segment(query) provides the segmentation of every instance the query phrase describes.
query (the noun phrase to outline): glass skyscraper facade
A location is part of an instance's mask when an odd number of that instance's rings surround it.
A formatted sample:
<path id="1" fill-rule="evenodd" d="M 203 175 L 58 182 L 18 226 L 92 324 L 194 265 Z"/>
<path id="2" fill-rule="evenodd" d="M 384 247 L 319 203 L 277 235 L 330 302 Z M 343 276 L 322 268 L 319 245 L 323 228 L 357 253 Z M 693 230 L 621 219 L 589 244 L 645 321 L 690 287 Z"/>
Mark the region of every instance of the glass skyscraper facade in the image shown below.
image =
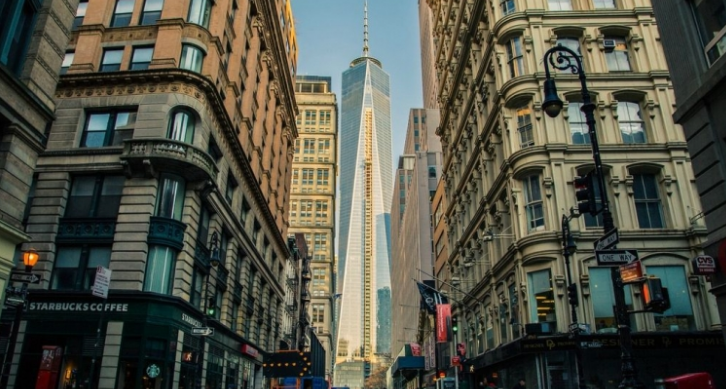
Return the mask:
<path id="1" fill-rule="evenodd" d="M 364 49 L 364 56 L 353 61 L 349 69 L 343 73 L 340 136 L 340 215 L 339 266 L 338 275 L 341 297 L 337 342 L 336 362 L 367 361 L 374 364 L 390 354 L 390 201 L 392 193 L 392 173 L 389 77 L 377 59 L 367 56 Z M 336 386 L 340 384 L 336 376 Z"/>

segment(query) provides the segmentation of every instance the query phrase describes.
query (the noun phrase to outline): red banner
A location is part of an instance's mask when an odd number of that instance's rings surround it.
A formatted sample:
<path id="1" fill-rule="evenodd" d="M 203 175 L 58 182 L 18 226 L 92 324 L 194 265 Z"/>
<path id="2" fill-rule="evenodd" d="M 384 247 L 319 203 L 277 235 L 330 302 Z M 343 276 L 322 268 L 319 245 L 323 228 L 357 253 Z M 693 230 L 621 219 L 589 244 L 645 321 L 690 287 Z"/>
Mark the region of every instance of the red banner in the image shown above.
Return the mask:
<path id="1" fill-rule="evenodd" d="M 449 341 L 449 336 L 451 324 L 451 308 L 450 304 L 436 304 L 437 314 L 436 328 L 437 340 L 438 343 L 444 343 Z"/>

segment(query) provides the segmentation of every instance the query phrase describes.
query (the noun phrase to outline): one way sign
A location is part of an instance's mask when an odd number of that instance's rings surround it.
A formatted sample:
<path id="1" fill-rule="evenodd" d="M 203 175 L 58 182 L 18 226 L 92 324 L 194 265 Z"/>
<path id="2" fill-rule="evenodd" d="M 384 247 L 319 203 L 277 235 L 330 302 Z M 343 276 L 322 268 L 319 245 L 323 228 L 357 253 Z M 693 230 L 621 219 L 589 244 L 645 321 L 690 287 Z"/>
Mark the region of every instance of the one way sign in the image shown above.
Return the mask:
<path id="1" fill-rule="evenodd" d="M 598 265 L 603 266 L 617 266 L 630 263 L 634 261 L 639 259 L 637 250 L 628 250 L 621 249 L 617 250 L 606 250 L 596 251 L 596 257 Z"/>
<path id="2" fill-rule="evenodd" d="M 36 273 L 12 272 L 9 280 L 13 281 L 24 282 L 32 284 L 39 284 L 42 278 L 40 274 Z"/>

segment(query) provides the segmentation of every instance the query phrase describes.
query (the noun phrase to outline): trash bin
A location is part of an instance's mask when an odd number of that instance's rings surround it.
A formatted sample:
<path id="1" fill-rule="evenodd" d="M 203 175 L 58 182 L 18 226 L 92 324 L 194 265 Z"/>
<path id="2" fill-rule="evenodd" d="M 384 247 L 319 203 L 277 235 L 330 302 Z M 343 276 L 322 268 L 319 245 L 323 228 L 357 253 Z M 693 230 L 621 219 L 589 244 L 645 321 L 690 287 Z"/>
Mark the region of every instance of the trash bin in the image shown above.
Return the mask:
<path id="1" fill-rule="evenodd" d="M 698 373 L 691 373 L 673 377 L 664 378 L 665 389 L 716 389 L 710 374 L 705 372 L 700 372 Z"/>

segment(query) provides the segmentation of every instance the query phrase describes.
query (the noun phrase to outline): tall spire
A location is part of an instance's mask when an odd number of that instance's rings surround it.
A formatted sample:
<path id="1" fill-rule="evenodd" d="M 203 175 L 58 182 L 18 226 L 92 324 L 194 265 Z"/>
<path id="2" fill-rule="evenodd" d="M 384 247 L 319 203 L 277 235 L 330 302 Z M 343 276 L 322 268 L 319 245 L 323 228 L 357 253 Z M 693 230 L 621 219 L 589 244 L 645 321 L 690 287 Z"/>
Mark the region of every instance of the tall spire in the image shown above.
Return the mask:
<path id="1" fill-rule="evenodd" d="M 367 0 L 365 0 L 364 5 L 364 38 L 363 53 L 363 57 L 367 57 L 368 55 L 368 17 L 367 4 Z"/>

